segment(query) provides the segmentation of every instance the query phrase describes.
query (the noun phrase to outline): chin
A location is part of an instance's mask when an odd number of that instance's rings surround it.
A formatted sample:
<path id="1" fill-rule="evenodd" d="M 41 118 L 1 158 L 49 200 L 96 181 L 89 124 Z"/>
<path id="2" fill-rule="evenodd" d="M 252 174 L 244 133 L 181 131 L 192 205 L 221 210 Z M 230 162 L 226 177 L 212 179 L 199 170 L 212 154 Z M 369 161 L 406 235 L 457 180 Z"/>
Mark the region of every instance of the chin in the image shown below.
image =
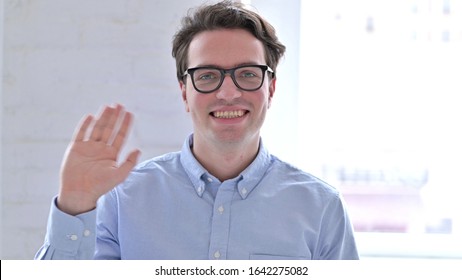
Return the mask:
<path id="1" fill-rule="evenodd" d="M 257 133 L 251 133 L 231 131 L 223 131 L 219 133 L 215 133 L 215 139 L 219 142 L 220 142 L 224 144 L 242 144 L 247 143 L 256 137 L 258 140 L 259 138 L 259 134 Z"/>

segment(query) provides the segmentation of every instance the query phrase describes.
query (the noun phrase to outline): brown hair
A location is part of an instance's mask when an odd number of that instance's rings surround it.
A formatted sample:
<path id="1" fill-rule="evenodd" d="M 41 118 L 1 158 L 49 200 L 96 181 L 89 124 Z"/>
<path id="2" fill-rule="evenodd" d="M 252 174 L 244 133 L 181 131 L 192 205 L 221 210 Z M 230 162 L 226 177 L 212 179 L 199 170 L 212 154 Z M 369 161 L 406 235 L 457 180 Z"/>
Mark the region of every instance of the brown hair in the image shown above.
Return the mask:
<path id="1" fill-rule="evenodd" d="M 274 27 L 259 15 L 255 12 L 245 8 L 242 3 L 226 0 L 212 5 L 205 5 L 200 7 L 191 14 L 191 11 L 183 18 L 181 27 L 178 32 L 174 35 L 173 41 L 172 56 L 176 59 L 177 77 L 180 82 L 183 79 L 183 75 L 188 66 L 188 54 L 189 46 L 194 36 L 203 31 L 207 31 L 221 29 L 242 29 L 247 30 L 264 44 L 266 62 L 275 72 L 280 58 L 284 55 L 285 47 L 278 39 Z"/>

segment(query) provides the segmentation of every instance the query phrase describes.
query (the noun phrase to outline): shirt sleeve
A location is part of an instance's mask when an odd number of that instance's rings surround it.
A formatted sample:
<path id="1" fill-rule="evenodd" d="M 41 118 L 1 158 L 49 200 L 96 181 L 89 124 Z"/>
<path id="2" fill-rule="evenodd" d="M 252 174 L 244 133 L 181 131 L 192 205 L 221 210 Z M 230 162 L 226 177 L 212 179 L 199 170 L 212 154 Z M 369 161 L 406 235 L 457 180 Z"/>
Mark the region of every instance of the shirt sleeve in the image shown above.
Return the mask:
<path id="1" fill-rule="evenodd" d="M 320 234 L 320 248 L 318 248 L 319 259 L 324 260 L 357 260 L 359 257 L 355 240 L 353 228 L 346 210 L 344 202 L 340 194 L 336 194 L 329 202 L 323 214 L 323 225 Z"/>
<path id="2" fill-rule="evenodd" d="M 96 223 L 96 209 L 76 216 L 68 215 L 57 208 L 56 204 L 57 196 L 52 201 L 47 227 L 47 231 L 44 243 L 33 258 L 41 260 L 60 259 L 93 259 L 95 250 L 95 245 L 96 239 L 95 235 Z"/>

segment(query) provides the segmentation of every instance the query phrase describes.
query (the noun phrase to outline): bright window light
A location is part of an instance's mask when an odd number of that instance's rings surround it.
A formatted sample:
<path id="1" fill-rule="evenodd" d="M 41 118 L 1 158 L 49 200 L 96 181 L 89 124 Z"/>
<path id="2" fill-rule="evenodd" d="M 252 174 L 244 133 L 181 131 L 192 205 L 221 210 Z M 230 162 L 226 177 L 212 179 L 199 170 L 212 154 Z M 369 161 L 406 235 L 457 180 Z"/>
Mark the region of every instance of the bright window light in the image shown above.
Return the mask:
<path id="1" fill-rule="evenodd" d="M 462 239 L 462 176 L 462 112 L 460 98 L 462 91 L 462 1 L 436 0 L 353 0 L 349 1 L 335 0 L 302 0 L 301 5 L 300 87 L 299 151 L 298 165 L 339 188 L 344 196 L 362 247 L 367 255 L 446 257 L 462 257 Z M 437 241 L 442 246 L 428 246 L 423 250 L 421 241 Z"/>

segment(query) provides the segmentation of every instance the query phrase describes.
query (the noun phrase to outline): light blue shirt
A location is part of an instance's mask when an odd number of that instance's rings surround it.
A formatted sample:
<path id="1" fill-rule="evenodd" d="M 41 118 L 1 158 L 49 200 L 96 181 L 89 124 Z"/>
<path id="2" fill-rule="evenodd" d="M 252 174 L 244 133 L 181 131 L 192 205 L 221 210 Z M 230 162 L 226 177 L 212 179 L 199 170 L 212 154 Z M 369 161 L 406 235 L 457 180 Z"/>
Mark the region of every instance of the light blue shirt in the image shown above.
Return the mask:
<path id="1" fill-rule="evenodd" d="M 359 259 L 351 225 L 342 200 L 337 190 L 324 182 L 270 155 L 261 142 L 257 157 L 238 177 L 222 182 L 207 172 L 191 153 L 192 139 L 190 135 L 180 152 L 171 153 L 143 162 L 136 167 L 125 181 L 100 199 L 96 210 L 73 217 L 62 212 L 52 203 L 45 242 L 34 258 L 41 259 L 184 259 L 188 260 L 197 259 Z"/>

